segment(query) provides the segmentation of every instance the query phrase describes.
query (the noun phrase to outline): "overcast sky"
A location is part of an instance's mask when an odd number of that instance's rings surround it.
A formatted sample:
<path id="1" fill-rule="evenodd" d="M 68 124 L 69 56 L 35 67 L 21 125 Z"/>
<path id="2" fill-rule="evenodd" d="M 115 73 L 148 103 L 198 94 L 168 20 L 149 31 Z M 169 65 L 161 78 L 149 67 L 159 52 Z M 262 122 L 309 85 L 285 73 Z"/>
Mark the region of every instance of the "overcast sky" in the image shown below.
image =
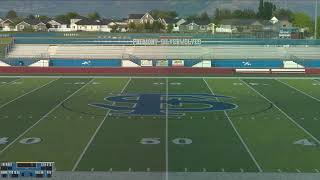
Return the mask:
<path id="1" fill-rule="evenodd" d="M 112 17 L 116 18 L 125 17 L 130 13 L 143 13 L 152 9 L 175 10 L 182 16 L 197 14 L 206 10 L 209 14 L 213 14 L 216 8 L 226 8 L 235 9 L 240 8 L 242 9 L 247 8 L 256 10 L 260 0 L 0 0 L 0 14 L 1 16 L 5 15 L 8 10 L 13 9 L 22 15 L 33 14 L 40 14 L 52 16 L 71 11 L 79 12 L 81 14 L 85 15 L 91 12 L 98 11 L 103 17 Z M 278 7 L 289 8 L 295 11 L 303 11 L 313 16 L 314 14 L 315 0 L 267 0 L 274 2 Z"/>

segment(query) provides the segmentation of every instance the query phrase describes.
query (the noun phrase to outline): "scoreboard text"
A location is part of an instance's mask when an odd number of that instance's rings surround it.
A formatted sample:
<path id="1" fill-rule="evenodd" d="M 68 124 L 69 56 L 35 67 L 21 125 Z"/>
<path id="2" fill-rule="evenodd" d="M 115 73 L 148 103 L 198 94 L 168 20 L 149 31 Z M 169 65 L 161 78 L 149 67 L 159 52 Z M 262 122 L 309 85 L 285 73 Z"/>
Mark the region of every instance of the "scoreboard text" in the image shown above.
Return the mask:
<path id="1" fill-rule="evenodd" d="M 30 178 L 38 178 L 45 177 L 49 178 L 52 177 L 52 173 L 54 168 L 54 163 L 52 162 L 2 162 L 0 165 L 0 172 L 1 178 L 25 178 L 23 177 Z"/>

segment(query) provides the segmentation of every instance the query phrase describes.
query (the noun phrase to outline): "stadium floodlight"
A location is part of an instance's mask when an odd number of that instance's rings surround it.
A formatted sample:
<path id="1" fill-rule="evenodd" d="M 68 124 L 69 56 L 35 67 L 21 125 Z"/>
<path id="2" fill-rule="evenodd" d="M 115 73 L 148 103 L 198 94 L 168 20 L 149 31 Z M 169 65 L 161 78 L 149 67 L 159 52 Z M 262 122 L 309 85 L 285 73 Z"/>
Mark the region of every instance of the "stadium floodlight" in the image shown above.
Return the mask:
<path id="1" fill-rule="evenodd" d="M 317 39 L 317 30 L 318 16 L 318 0 L 315 0 L 315 39 Z"/>

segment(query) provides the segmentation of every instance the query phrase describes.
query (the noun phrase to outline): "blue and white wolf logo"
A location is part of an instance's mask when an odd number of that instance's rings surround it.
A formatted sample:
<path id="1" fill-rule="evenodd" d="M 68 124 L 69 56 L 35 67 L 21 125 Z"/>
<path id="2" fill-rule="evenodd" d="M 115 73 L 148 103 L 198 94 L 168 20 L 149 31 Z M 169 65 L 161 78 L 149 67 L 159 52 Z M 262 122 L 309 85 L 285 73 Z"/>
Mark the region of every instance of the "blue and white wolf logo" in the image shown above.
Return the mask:
<path id="1" fill-rule="evenodd" d="M 237 105 L 230 103 L 216 100 L 222 98 L 226 99 L 231 97 L 217 95 L 207 94 L 168 94 L 146 93 L 144 94 L 130 94 L 107 97 L 103 100 L 110 102 L 108 103 L 92 103 L 88 105 L 92 106 L 112 110 L 118 112 L 115 114 L 129 115 L 136 116 L 134 115 L 145 116 L 161 116 L 165 115 L 167 110 L 169 115 L 175 115 L 180 116 L 187 112 L 199 112 L 218 111 L 222 111 L 234 109 L 238 106 Z"/>

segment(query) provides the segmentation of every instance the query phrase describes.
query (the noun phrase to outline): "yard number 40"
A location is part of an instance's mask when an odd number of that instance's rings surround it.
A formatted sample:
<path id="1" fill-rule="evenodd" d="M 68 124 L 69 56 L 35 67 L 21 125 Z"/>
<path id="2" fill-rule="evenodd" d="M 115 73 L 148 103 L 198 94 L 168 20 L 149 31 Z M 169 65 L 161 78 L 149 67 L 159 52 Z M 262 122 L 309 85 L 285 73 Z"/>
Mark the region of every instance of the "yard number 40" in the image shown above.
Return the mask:
<path id="1" fill-rule="evenodd" d="M 147 145 L 151 145 L 160 144 L 161 142 L 160 138 L 142 138 L 140 141 L 141 144 Z M 176 138 L 172 140 L 172 143 L 179 145 L 187 145 L 192 144 L 192 140 L 188 138 Z"/>

